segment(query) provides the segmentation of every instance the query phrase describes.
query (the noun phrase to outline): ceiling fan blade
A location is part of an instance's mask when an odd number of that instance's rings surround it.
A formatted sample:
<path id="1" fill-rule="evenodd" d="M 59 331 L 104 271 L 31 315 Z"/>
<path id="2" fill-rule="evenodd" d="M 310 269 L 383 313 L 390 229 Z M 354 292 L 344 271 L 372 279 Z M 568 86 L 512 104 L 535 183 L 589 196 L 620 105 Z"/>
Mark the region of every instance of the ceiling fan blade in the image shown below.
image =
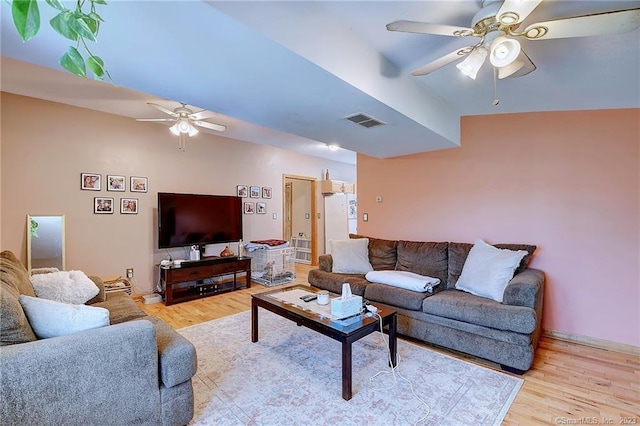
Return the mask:
<path id="1" fill-rule="evenodd" d="M 505 0 L 504 2 L 496 14 L 497 19 L 503 24 L 507 25 L 511 25 L 522 22 L 543 0 Z"/>
<path id="2" fill-rule="evenodd" d="M 537 69 L 535 65 L 525 52 L 522 49 L 520 54 L 516 60 L 521 61 L 525 64 L 520 69 L 512 74 L 505 78 L 515 78 L 524 76 L 529 74 Z"/>
<path id="3" fill-rule="evenodd" d="M 222 132 L 226 130 L 226 126 L 218 124 L 211 123 L 197 120 L 192 123 L 193 124 L 202 127 Z"/>
<path id="4" fill-rule="evenodd" d="M 417 76 L 423 76 L 428 74 L 452 62 L 464 57 L 472 51 L 472 47 L 465 47 L 467 48 L 458 49 L 427 64 L 411 72 L 412 75 Z"/>
<path id="5" fill-rule="evenodd" d="M 632 31 L 640 26 L 640 9 L 631 9 L 627 10 L 599 13 L 563 19 L 540 22 L 530 25 L 524 31 L 525 37 L 532 40 L 545 39 L 553 39 L 579 37 L 624 33 Z"/>
<path id="6" fill-rule="evenodd" d="M 426 34 L 432 34 L 450 36 L 469 36 L 474 34 L 474 32 L 471 28 L 429 23 L 401 20 L 387 24 L 386 27 L 388 31 L 393 31 Z"/>
<path id="7" fill-rule="evenodd" d="M 211 111 L 205 110 L 203 110 L 196 113 L 191 114 L 190 113 L 189 118 L 193 120 L 201 120 L 209 118 L 215 115 L 216 113 Z"/>
<path id="8" fill-rule="evenodd" d="M 166 108 L 160 105 L 153 103 L 146 103 L 149 105 L 165 113 L 174 117 L 177 117 L 177 114 L 173 111 Z"/>
<path id="9" fill-rule="evenodd" d="M 168 119 L 170 118 L 162 119 L 157 119 L 151 118 L 153 119 L 136 119 L 136 121 L 140 121 L 155 122 L 173 122 L 176 120 L 174 119 Z"/>

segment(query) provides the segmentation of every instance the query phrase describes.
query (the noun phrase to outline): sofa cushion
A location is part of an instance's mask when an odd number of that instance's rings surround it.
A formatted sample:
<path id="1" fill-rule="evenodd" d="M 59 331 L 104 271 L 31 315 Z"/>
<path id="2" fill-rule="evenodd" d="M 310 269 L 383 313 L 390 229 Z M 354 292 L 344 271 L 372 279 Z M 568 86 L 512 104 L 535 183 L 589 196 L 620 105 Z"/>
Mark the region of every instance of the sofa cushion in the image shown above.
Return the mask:
<path id="1" fill-rule="evenodd" d="M 364 292 L 364 298 L 372 302 L 378 302 L 395 307 L 411 310 L 421 310 L 424 299 L 430 296 L 431 293 L 413 291 L 390 286 L 385 284 L 371 283 L 366 288 Z"/>
<path id="2" fill-rule="evenodd" d="M 28 272 L 18 258 L 10 251 L 7 250 L 0 253 L 0 272 L 2 276 L 2 281 L 14 287 L 21 294 L 29 296 L 35 296 L 34 290 L 29 278 Z"/>
<path id="3" fill-rule="evenodd" d="M 351 239 L 347 240 L 329 240 L 328 244 L 333 260 L 332 272 L 339 273 L 348 273 L 363 274 L 373 269 L 369 261 L 368 243 L 369 239 Z"/>
<path id="4" fill-rule="evenodd" d="M 308 282 L 314 287 L 325 290 L 337 294 L 342 294 L 342 283 L 349 283 L 353 294 L 356 295 L 363 296 L 366 287 L 370 284 L 365 278 L 363 274 L 341 274 L 329 272 L 318 269 L 309 270 L 308 277 Z"/>
<path id="5" fill-rule="evenodd" d="M 0 346 L 10 345 L 35 341 L 36 337 L 19 302 L 19 293 L 17 289 L 4 281 L 5 277 L 3 272 L 2 280 L 0 284 Z"/>
<path id="6" fill-rule="evenodd" d="M 448 243 L 444 242 L 423 242 L 399 241 L 397 249 L 397 262 L 395 270 L 408 271 L 423 275 L 440 279 L 441 283 L 445 283 L 447 279 L 448 263 Z M 438 286 L 434 288 L 434 293 L 443 290 L 442 286 Z"/>
<path id="7" fill-rule="evenodd" d="M 353 239 L 365 238 L 369 238 L 369 260 L 374 270 L 394 270 L 397 262 L 397 249 L 398 241 L 373 238 L 355 234 L 349 234 L 349 237 Z"/>
<path id="8" fill-rule="evenodd" d="M 85 273 L 81 271 L 72 270 L 70 271 L 61 271 L 43 274 L 39 274 L 31 276 L 31 282 L 37 297 L 52 300 L 69 304 L 83 304 L 95 297 L 99 293 L 99 289 L 93 281 L 87 277 Z"/>
<path id="9" fill-rule="evenodd" d="M 424 300 L 422 308 L 424 313 L 496 329 L 528 334 L 533 332 L 536 327 L 536 314 L 534 310 L 528 307 L 505 305 L 490 299 L 457 290 L 446 290 Z"/>
<path id="10" fill-rule="evenodd" d="M 80 304 L 73 305 L 52 300 L 35 297 L 20 295 L 19 300 L 23 308 L 31 326 L 36 336 L 41 339 L 68 335 L 77 333 L 83 331 L 108 326 L 109 324 L 109 311 L 103 308 L 87 306 Z"/>
<path id="11" fill-rule="evenodd" d="M 450 242 L 448 245 L 448 259 L 449 263 L 448 268 L 448 276 L 446 281 L 446 288 L 453 289 L 462 271 L 464 264 L 473 244 L 469 243 L 460 243 Z M 536 245 L 516 244 L 496 244 L 493 246 L 500 249 L 519 250 L 523 250 L 527 252 L 527 254 L 521 261 L 515 272 L 515 275 L 523 271 L 529 263 L 537 247 Z"/>
<path id="12" fill-rule="evenodd" d="M 117 292 L 108 294 L 105 302 L 101 302 L 90 305 L 92 306 L 103 307 L 109 311 L 110 321 L 111 324 L 116 324 L 148 316 L 143 310 L 139 308 L 130 296 L 122 292 Z"/>

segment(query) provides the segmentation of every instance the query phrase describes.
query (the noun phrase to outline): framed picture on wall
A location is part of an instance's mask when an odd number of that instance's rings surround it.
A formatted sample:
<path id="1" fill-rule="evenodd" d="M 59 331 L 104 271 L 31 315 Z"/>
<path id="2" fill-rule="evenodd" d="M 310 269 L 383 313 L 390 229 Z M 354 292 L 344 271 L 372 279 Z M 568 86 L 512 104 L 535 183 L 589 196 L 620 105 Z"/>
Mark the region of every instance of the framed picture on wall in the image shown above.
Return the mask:
<path id="1" fill-rule="evenodd" d="M 271 199 L 272 197 L 272 188 L 270 187 L 262 187 L 262 198 L 267 199 Z"/>
<path id="2" fill-rule="evenodd" d="M 125 176 L 109 175 L 107 175 L 107 191 L 125 191 Z"/>
<path id="3" fill-rule="evenodd" d="M 99 191 L 101 188 L 101 175 L 92 173 L 81 173 L 81 190 L 90 190 Z"/>
<path id="4" fill-rule="evenodd" d="M 248 195 L 248 187 L 245 185 L 237 185 L 237 196 L 239 197 L 246 198 Z"/>
<path id="5" fill-rule="evenodd" d="M 244 205 L 244 213 L 247 214 L 254 214 L 255 212 L 255 203 L 253 202 L 245 202 Z"/>
<path id="6" fill-rule="evenodd" d="M 257 202 L 256 205 L 256 213 L 259 214 L 266 214 L 267 210 L 267 203 L 263 202 Z"/>
<path id="7" fill-rule="evenodd" d="M 123 214 L 137 214 L 138 212 L 138 208 L 139 200 L 136 198 L 121 198 L 120 201 L 120 213 Z"/>
<path id="8" fill-rule="evenodd" d="M 260 198 L 260 187 L 256 186 L 251 186 L 250 189 L 250 197 L 253 198 Z"/>
<path id="9" fill-rule="evenodd" d="M 148 190 L 148 179 L 145 177 L 141 177 L 131 176 L 130 181 L 130 191 L 133 192 L 147 192 Z"/>
<path id="10" fill-rule="evenodd" d="M 94 197 L 94 214 L 114 214 L 114 198 L 104 197 Z"/>

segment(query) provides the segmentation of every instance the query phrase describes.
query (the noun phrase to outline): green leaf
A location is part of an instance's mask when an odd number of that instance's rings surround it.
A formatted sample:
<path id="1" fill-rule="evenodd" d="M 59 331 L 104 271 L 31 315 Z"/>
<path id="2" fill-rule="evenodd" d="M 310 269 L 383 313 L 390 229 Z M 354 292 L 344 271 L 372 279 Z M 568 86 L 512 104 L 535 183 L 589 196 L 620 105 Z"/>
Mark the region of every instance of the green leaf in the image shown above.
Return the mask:
<path id="1" fill-rule="evenodd" d="M 40 17 L 38 5 L 36 0 L 13 0 L 11 4 L 12 10 L 12 16 L 16 29 L 23 41 L 27 41 L 34 37 L 38 33 L 40 26 Z"/>
<path id="2" fill-rule="evenodd" d="M 46 0 L 47 3 L 52 7 L 58 10 L 63 11 L 68 9 L 58 0 Z"/>
<path id="3" fill-rule="evenodd" d="M 86 15 L 81 18 L 85 23 L 94 36 L 94 37 L 98 35 L 97 34 L 99 29 L 99 21 L 93 19 Z"/>
<path id="4" fill-rule="evenodd" d="M 70 46 L 65 54 L 58 61 L 61 66 L 68 71 L 78 76 L 82 77 L 86 77 L 86 69 L 83 57 L 78 51 L 77 49 L 72 46 Z"/>
<path id="5" fill-rule="evenodd" d="M 101 16 L 94 12 L 90 12 L 88 16 L 92 19 L 99 22 L 104 22 L 104 21 L 101 17 Z"/>
<path id="6" fill-rule="evenodd" d="M 83 19 L 83 16 L 75 16 L 70 20 L 69 25 L 79 36 L 85 38 L 94 42 L 97 41 L 95 35 L 91 29 Z"/>
<path id="7" fill-rule="evenodd" d="M 104 0 L 91 0 L 92 3 L 95 4 L 107 5 L 106 1 Z"/>
<path id="8" fill-rule="evenodd" d="M 94 75 L 96 79 L 102 79 L 105 73 L 104 66 L 104 61 L 100 57 L 91 55 L 87 60 L 87 65 L 88 67 Z"/>
<path id="9" fill-rule="evenodd" d="M 70 40 L 74 41 L 78 41 L 78 33 L 73 29 L 71 24 L 74 20 L 74 17 L 72 13 L 68 11 L 60 12 L 60 13 L 50 20 L 50 24 L 53 29 L 64 37 Z"/>

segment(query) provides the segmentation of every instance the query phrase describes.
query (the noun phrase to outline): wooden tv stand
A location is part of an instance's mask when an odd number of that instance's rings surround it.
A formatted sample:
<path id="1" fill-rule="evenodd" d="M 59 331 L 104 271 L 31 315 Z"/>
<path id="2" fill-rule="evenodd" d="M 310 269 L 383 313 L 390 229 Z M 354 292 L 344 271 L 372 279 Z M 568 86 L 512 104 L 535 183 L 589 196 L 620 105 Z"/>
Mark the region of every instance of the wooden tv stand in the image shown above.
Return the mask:
<path id="1" fill-rule="evenodd" d="M 244 288 L 249 288 L 251 284 L 251 257 L 220 257 L 214 256 L 205 258 L 199 261 L 185 261 L 179 266 L 162 266 L 160 275 L 165 303 L 167 306 L 177 303 Z M 237 276 L 239 272 L 246 272 L 246 287 L 237 287 Z M 222 276 L 233 274 L 233 280 L 224 280 Z"/>

